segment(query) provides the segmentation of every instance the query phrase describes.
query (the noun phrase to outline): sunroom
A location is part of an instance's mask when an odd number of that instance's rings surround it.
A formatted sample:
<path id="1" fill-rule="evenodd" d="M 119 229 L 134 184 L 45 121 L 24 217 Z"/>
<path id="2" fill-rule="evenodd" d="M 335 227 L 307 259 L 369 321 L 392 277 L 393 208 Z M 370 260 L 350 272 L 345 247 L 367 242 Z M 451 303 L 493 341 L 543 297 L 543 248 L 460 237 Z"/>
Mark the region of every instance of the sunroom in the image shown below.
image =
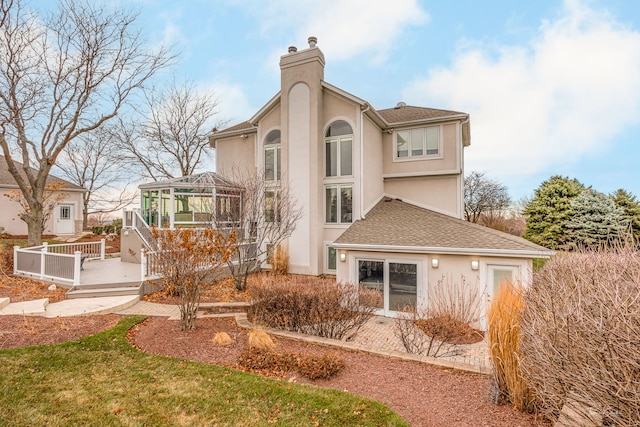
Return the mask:
<path id="1" fill-rule="evenodd" d="M 239 216 L 242 191 L 240 187 L 212 172 L 206 172 L 198 174 L 170 179 L 140 185 L 141 199 L 140 213 L 147 225 L 162 228 L 172 229 L 186 227 L 206 227 L 212 225 L 215 212 L 218 227 L 223 227 L 228 222 L 230 226 Z"/>

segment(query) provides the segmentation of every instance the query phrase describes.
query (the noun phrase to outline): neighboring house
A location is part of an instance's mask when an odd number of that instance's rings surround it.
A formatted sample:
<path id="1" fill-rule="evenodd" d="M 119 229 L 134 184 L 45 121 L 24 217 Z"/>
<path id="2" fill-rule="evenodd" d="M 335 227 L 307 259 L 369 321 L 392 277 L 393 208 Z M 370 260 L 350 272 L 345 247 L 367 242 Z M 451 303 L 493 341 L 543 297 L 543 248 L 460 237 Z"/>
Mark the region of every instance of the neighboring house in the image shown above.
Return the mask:
<path id="1" fill-rule="evenodd" d="M 46 185 L 53 185 L 57 189 L 51 200 L 55 202 L 49 219 L 45 224 L 43 235 L 79 235 L 82 231 L 82 217 L 83 195 L 87 192 L 84 188 L 50 174 Z M 14 178 L 10 173 L 4 156 L 0 156 L 0 227 L 4 228 L 4 232 L 13 235 L 27 235 L 27 224 L 19 217 L 23 210 L 19 202 L 5 195 L 19 194 L 20 190 Z M 19 169 L 23 168 L 21 163 L 15 162 Z"/>
<path id="2" fill-rule="evenodd" d="M 293 46 L 280 60 L 281 90 L 249 120 L 210 135 L 210 143 L 216 150 L 217 172 L 224 176 L 236 168 L 258 171 L 276 192 L 280 186 L 287 184 L 304 213 L 288 243 L 289 272 L 309 275 L 332 274 L 340 281 L 362 284 L 379 290 L 385 299 L 379 313 L 391 315 L 406 303 L 426 305 L 429 287 L 434 286 L 446 275 L 457 281 L 463 276 L 491 298 L 498 283 L 505 279 L 529 281 L 533 258 L 550 256 L 552 251 L 517 237 L 463 221 L 464 148 L 470 145 L 469 114 L 454 111 L 408 106 L 402 103 L 390 109 L 377 110 L 366 101 L 324 81 L 324 56 L 311 37 L 308 49 L 298 51 Z"/>

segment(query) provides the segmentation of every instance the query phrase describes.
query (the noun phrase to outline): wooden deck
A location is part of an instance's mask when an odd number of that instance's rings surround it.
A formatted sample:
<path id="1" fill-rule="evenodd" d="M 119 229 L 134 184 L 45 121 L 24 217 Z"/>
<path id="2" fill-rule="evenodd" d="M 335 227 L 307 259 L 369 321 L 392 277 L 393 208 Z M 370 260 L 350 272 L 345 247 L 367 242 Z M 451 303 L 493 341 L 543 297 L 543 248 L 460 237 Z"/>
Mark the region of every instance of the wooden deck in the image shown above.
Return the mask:
<path id="1" fill-rule="evenodd" d="M 137 282 L 142 282 L 141 264 L 122 262 L 120 258 L 108 258 L 104 260 L 93 260 L 84 262 L 84 269 L 80 275 L 80 285 L 119 284 Z"/>

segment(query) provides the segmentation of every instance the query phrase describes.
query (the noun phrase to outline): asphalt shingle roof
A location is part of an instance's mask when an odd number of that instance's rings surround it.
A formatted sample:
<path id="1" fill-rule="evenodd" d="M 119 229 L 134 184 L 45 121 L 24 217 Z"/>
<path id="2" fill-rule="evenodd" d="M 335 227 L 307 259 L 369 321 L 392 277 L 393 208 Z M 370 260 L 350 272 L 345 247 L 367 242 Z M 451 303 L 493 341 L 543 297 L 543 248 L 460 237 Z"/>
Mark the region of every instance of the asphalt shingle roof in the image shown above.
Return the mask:
<path id="1" fill-rule="evenodd" d="M 215 132 L 215 134 L 220 134 L 233 132 L 243 130 L 251 130 L 255 129 L 255 126 L 253 125 L 248 121 L 244 121 L 244 122 L 239 123 L 230 127 Z"/>
<path id="2" fill-rule="evenodd" d="M 8 166 L 4 156 L 0 156 L 0 186 L 11 186 L 9 187 L 18 186 L 14 178 L 8 170 Z M 50 184 L 58 182 L 63 182 L 66 189 L 85 190 L 85 189 L 77 185 L 63 179 L 62 179 L 50 174 L 47 180 L 47 184 Z M 18 162 L 14 160 L 19 171 L 22 169 L 22 163 Z M 31 168 L 35 175 L 37 172 L 35 169 Z"/>
<path id="3" fill-rule="evenodd" d="M 467 113 L 465 113 L 454 111 L 420 107 L 404 105 L 382 110 L 378 110 L 378 112 L 384 119 L 387 123 L 392 124 L 440 118 L 444 118 L 452 116 L 463 115 Z"/>
<path id="4" fill-rule="evenodd" d="M 385 246 L 419 248 L 425 250 L 429 248 L 446 248 L 488 251 L 505 251 L 540 252 L 541 256 L 553 254 L 550 250 L 519 237 L 485 227 L 406 203 L 396 199 L 384 198 L 366 215 L 365 219 L 356 221 L 334 242 L 337 244 L 371 246 Z"/>

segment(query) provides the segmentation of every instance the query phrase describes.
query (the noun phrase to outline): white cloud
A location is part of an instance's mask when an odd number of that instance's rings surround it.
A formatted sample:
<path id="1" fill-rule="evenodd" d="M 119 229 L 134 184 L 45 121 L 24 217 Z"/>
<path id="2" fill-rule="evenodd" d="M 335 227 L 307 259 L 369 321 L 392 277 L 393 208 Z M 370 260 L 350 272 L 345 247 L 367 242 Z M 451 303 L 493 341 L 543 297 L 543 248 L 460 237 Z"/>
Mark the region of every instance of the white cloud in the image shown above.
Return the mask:
<path id="1" fill-rule="evenodd" d="M 212 82 L 212 83 L 202 87 L 201 91 L 205 93 L 212 93 L 218 101 L 218 105 L 217 109 L 221 113 L 214 118 L 215 122 L 222 121 L 228 122 L 222 127 L 225 128 L 231 126 L 248 119 L 255 113 L 255 108 L 249 105 L 248 99 L 245 91 L 241 85 L 224 82 Z M 212 127 L 216 124 L 212 122 Z"/>
<path id="2" fill-rule="evenodd" d="M 619 23 L 606 12 L 593 9 L 578 0 L 566 0 L 560 17 L 542 23 L 535 39 L 526 46 L 484 47 L 478 44 L 457 54 L 450 67 L 433 70 L 428 77 L 414 82 L 404 90 L 404 98 L 413 104 L 462 110 L 471 113 L 472 146 L 466 153 L 466 169 L 490 170 L 492 174 L 506 176 L 540 172 L 551 166 L 577 160 L 581 155 L 611 148 L 615 137 L 627 127 L 640 123 L 640 33 Z"/>
<path id="3" fill-rule="evenodd" d="M 326 55 L 335 60 L 348 59 L 362 54 L 374 61 L 382 61 L 386 59 L 389 52 L 398 41 L 407 27 L 423 24 L 429 20 L 428 15 L 419 5 L 417 0 L 395 0 L 391 2 L 384 0 L 271 0 L 267 2 L 254 3 L 255 14 L 260 14 L 261 31 L 263 35 L 275 33 L 285 36 L 290 42 L 301 49 L 306 48 L 307 37 L 312 35 L 318 37 L 318 44 Z M 281 47 L 279 55 L 286 53 Z"/>

